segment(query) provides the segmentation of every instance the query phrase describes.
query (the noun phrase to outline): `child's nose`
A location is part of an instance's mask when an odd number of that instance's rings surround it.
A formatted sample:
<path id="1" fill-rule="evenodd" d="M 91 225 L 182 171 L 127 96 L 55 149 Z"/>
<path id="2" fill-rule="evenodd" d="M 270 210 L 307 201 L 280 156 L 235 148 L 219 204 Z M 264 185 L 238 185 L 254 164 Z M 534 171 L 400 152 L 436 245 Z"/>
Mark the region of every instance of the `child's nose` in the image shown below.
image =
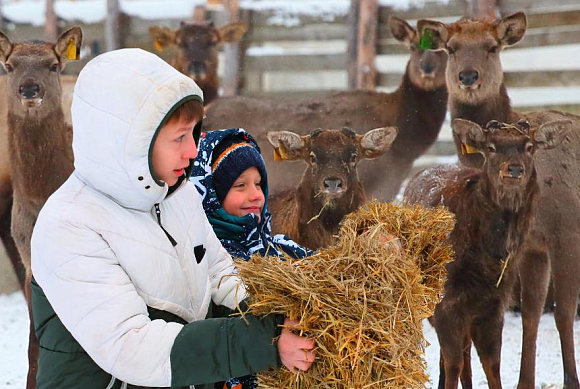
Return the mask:
<path id="1" fill-rule="evenodd" d="M 251 194 L 251 201 L 253 201 L 264 200 L 264 196 L 260 186 L 256 187 L 254 187 L 254 189 Z"/>
<path id="2" fill-rule="evenodd" d="M 194 159 L 197 157 L 198 153 L 197 147 L 194 140 L 193 136 L 189 136 L 187 139 L 186 146 L 185 144 L 186 149 L 184 154 L 183 157 L 185 159 Z"/>

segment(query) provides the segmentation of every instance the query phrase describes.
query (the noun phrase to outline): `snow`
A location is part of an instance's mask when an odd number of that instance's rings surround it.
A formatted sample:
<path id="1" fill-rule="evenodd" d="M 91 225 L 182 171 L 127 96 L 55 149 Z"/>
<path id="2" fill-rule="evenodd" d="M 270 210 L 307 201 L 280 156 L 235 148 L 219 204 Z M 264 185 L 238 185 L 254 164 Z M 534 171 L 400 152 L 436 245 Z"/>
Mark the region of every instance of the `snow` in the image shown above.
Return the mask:
<path id="1" fill-rule="evenodd" d="M 0 332 L 2 336 L 0 340 L 0 388 L 24 388 L 27 370 L 27 352 L 28 330 L 29 324 L 27 311 L 23 295 L 19 292 L 8 295 L 0 295 Z M 538 339 L 537 356 L 536 389 L 561 388 L 562 375 L 562 366 L 558 335 L 552 314 L 544 314 L 541 319 Z M 519 374 L 519 366 L 521 342 L 521 319 L 519 315 L 512 313 L 506 313 L 503 336 L 502 363 L 501 370 L 503 387 L 509 389 L 516 387 Z M 434 383 L 429 388 L 437 386 L 439 349 L 434 329 L 425 320 L 424 327 L 424 333 L 427 340 L 431 345 L 426 349 L 427 370 Z M 478 360 L 476 352 L 472 350 L 472 363 L 474 388 L 487 388 L 485 376 Z M 577 364 L 580 365 L 580 321 L 576 320 L 574 324 L 576 355 Z"/>

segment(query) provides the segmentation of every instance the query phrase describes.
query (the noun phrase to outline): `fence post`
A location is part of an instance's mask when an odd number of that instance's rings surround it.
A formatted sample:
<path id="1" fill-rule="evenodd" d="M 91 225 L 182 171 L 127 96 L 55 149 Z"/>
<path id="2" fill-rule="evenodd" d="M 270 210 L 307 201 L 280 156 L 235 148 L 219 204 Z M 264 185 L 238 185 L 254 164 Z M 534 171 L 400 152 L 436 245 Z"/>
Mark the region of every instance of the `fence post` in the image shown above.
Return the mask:
<path id="1" fill-rule="evenodd" d="M 348 77 L 348 89 L 354 89 L 357 87 L 358 51 L 357 45 L 358 41 L 359 17 L 360 0 L 351 0 L 350 8 L 347 20 L 347 64 L 346 62 Z"/>
<path id="2" fill-rule="evenodd" d="M 492 20 L 496 19 L 497 15 L 498 7 L 498 0 L 473 0 L 471 8 L 471 16 L 474 18 L 478 18 L 483 19 Z"/>
<path id="3" fill-rule="evenodd" d="M 57 17 L 54 11 L 54 0 L 45 0 L 45 27 L 44 32 L 46 40 L 50 42 L 54 42 L 58 37 L 58 30 Z"/>
<path id="4" fill-rule="evenodd" d="M 194 7 L 192 18 L 193 22 L 200 23 L 206 20 L 206 10 L 205 6 L 199 5 L 198 5 Z"/>
<path id="5" fill-rule="evenodd" d="M 239 74 L 241 62 L 240 59 L 240 47 L 239 43 L 226 43 L 224 47 L 225 58 L 224 77 L 222 83 L 224 96 L 229 96 L 238 94 L 239 85 L 240 79 Z M 233 23 L 239 21 L 239 15 L 240 11 L 239 4 L 239 0 L 222 0 L 227 17 L 226 19 L 229 23 Z"/>
<path id="6" fill-rule="evenodd" d="M 357 88 L 372 90 L 376 88 L 376 70 L 375 65 L 377 36 L 378 14 L 378 0 L 365 0 L 360 2 L 358 45 L 357 51 L 358 53 Z"/>
<path id="7" fill-rule="evenodd" d="M 119 48 L 119 25 L 120 21 L 119 12 L 119 4 L 118 0 L 107 0 L 107 17 L 105 21 L 105 51 L 111 51 Z"/>

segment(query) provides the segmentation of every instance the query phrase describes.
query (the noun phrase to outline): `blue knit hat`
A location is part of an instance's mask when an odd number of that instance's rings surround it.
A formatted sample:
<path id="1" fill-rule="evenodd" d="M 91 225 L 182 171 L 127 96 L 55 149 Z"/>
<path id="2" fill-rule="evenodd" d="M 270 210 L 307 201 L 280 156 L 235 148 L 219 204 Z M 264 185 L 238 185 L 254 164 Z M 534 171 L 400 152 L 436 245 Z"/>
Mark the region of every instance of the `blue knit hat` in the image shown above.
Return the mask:
<path id="1" fill-rule="evenodd" d="M 240 175 L 250 167 L 256 167 L 261 175 L 262 190 L 265 190 L 265 186 L 267 181 L 266 170 L 263 158 L 257 149 L 250 143 L 238 137 L 230 137 L 225 139 L 216 146 L 213 152 L 211 166 L 214 186 L 218 200 L 222 203 L 233 184 Z"/>

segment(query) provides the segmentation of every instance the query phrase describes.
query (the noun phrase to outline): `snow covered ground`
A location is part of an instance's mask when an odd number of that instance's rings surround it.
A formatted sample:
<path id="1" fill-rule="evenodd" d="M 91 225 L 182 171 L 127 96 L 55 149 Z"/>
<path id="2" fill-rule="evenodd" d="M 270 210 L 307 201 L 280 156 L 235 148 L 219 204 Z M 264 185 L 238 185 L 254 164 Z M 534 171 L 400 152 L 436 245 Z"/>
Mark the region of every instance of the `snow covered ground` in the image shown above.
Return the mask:
<path id="1" fill-rule="evenodd" d="M 0 388 L 8 389 L 13 388 L 24 388 L 27 368 L 27 360 L 26 353 L 28 334 L 28 317 L 24 299 L 21 293 L 17 292 L 9 295 L 0 295 L 0 352 Z M 538 339 L 536 387 L 540 389 L 561 388 L 562 376 L 562 365 L 558 334 L 554 324 L 553 315 L 547 314 L 542 317 Z M 502 352 L 502 367 L 501 371 L 504 388 L 511 389 L 516 387 L 519 373 L 519 366 L 521 342 L 521 320 L 519 316 L 512 313 L 507 313 L 503 336 L 504 340 Z M 429 374 L 434 382 L 429 388 L 436 387 L 438 374 L 438 365 L 439 349 L 435 332 L 429 324 L 425 322 L 424 329 L 425 337 L 432 344 L 427 348 L 426 356 Z M 473 382 L 475 388 L 487 388 L 486 380 L 475 352 L 472 352 Z M 580 321 L 576 320 L 574 329 L 576 342 L 576 361 L 580 367 Z"/>

